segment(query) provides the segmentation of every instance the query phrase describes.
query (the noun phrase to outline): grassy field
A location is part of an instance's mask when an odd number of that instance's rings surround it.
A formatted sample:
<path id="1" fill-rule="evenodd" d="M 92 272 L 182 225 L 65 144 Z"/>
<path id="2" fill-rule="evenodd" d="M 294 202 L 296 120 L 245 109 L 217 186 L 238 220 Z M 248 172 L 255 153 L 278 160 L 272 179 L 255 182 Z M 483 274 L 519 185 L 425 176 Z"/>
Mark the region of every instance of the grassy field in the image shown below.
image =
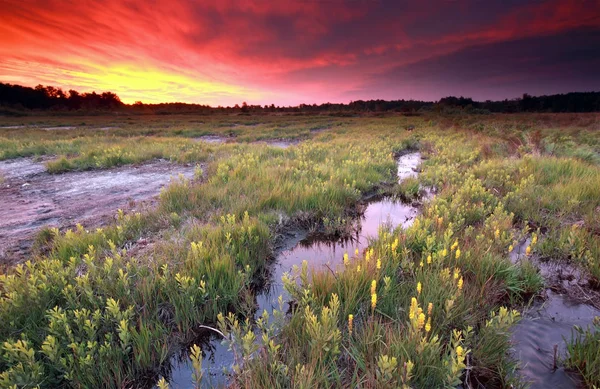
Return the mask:
<path id="1" fill-rule="evenodd" d="M 544 280 L 533 261 L 510 262 L 509 253 L 524 236 L 534 237 L 527 254 L 541 260 L 574 263 L 590 281 L 586 295 L 596 296 L 600 283 L 600 114 L 526 115 L 337 117 L 333 116 L 121 117 L 0 119 L 0 127 L 0 160 L 22 157 L 45 157 L 48 172 L 63 175 L 75 170 L 103 169 L 161 158 L 181 163 L 206 163 L 194 180 L 181 179 L 162 191 L 157 206 L 142 213 L 119 213 L 115 222 L 100 229 L 42 230 L 38 237 L 49 249 L 0 274 L 0 388 L 131 387 L 159 379 L 170 357 L 193 338 L 200 325 L 218 328 L 226 337 L 237 359 L 230 386 L 248 388 L 379 387 L 430 388 L 457 387 L 520 387 L 526 385 L 515 372 L 517 362 L 510 355 L 510 327 L 519 320 L 519 311 L 544 288 Z M 348 222 L 368 195 L 414 192 L 414 184 L 397 185 L 395 155 L 418 148 L 425 159 L 417 180 L 422 186 L 435 188 L 436 196 L 426 202 L 412 227 L 382 232 L 365 253 L 353 253 L 332 272 L 311 271 L 310 262 L 284 279 L 286 289 L 294 299 L 294 309 L 254 322 L 255 296 L 268 273 L 278 235 L 295 227 L 340 236 L 348 232 Z M 589 388 L 600 385 L 596 335 L 574 337 L 565 365 L 582 374 Z M 191 350 L 198 382 L 202 380 L 202 355 L 197 349 Z M 135 252 L 139 237 L 153 237 L 151 247 Z M 206 135 L 220 136 L 224 143 L 207 143 L 196 139 Z M 291 141 L 291 147 L 279 148 L 258 141 Z"/>

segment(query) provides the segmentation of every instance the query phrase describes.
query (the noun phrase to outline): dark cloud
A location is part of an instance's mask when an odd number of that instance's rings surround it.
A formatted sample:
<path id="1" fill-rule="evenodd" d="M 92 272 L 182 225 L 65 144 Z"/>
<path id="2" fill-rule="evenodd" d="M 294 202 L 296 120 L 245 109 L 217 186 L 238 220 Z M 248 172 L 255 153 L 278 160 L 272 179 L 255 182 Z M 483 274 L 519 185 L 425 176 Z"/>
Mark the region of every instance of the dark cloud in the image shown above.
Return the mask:
<path id="1" fill-rule="evenodd" d="M 430 98 L 434 99 L 448 95 L 466 95 L 482 99 L 491 99 L 515 97 L 523 93 L 547 94 L 580 90 L 600 90 L 600 30 L 585 29 L 556 35 L 529 38 L 469 47 L 454 53 L 394 68 L 386 72 L 373 75 L 365 83 L 364 92 L 371 93 L 377 90 L 385 90 L 389 93 L 390 86 L 422 90 Z"/>

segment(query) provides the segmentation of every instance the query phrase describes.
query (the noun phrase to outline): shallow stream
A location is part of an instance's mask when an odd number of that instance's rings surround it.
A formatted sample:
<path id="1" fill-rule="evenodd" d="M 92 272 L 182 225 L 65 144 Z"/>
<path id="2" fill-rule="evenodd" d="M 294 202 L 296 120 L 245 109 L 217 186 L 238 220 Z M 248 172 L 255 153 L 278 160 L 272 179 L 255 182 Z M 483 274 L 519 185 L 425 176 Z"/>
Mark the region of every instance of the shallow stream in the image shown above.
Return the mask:
<path id="1" fill-rule="evenodd" d="M 578 376 L 564 369 L 559 362 L 566 357 L 566 342 L 572 338 L 573 325 L 585 328 L 592 324 L 595 316 L 600 316 L 600 311 L 592 306 L 575 301 L 567 296 L 554 291 L 549 287 L 554 285 L 556 289 L 570 288 L 577 285 L 582 275 L 574 266 L 564 263 L 547 263 L 537 260 L 533 255 L 530 259 L 538 268 L 548 287 L 545 291 L 544 302 L 536 302 L 522 313 L 522 318 L 518 324 L 514 326 L 512 338 L 514 354 L 520 365 L 519 373 L 523 379 L 529 383 L 531 389 L 544 389 L 548 388 L 563 389 L 570 389 L 581 388 L 582 384 Z M 531 244 L 531 239 L 527 238 L 518 244 L 511 254 L 510 259 L 515 263 L 525 258 L 526 248 Z"/>
<path id="2" fill-rule="evenodd" d="M 410 226 L 419 212 L 418 206 L 384 198 L 369 203 L 360 221 L 357 235 L 351 239 L 332 241 L 311 237 L 305 232 L 300 232 L 289 239 L 279 253 L 273 266 L 271 282 L 268 289 L 257 296 L 257 317 L 265 310 L 270 313 L 279 308 L 277 300 L 281 294 L 286 302 L 286 294 L 281 279 L 285 272 L 290 272 L 294 265 L 300 266 L 305 259 L 312 269 L 321 269 L 334 268 L 343 262 L 345 252 L 352 256 L 357 249 L 360 253 L 367 248 L 370 240 L 375 239 L 382 224 L 394 228 L 399 226 L 406 227 Z M 217 387 L 226 385 L 227 377 L 223 370 L 228 370 L 233 362 L 232 352 L 221 344 L 221 339 L 216 336 L 211 339 L 204 339 L 201 345 L 205 354 L 203 362 L 204 373 L 203 387 Z M 191 378 L 193 373 L 191 364 L 185 354 L 172 359 L 172 368 L 169 380 L 171 387 L 175 389 L 190 389 L 194 388 Z M 418 175 L 416 170 L 421 161 L 421 153 L 415 152 L 400 157 L 397 162 L 399 181 Z"/>

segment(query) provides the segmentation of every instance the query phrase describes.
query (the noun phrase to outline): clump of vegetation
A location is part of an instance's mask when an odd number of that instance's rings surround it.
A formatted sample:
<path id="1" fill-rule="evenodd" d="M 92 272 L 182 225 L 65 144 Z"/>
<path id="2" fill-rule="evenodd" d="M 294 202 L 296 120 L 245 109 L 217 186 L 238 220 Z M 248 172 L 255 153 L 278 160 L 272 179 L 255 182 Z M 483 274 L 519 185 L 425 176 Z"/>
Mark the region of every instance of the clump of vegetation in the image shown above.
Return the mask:
<path id="1" fill-rule="evenodd" d="M 397 187 L 395 194 L 397 196 L 404 201 L 409 202 L 416 200 L 421 196 L 422 192 L 421 185 L 418 179 L 413 177 L 402 180 Z"/>
<path id="2" fill-rule="evenodd" d="M 596 317 L 593 325 L 587 328 L 574 328 L 573 335 L 568 346 L 568 356 L 565 362 L 566 367 L 577 371 L 583 378 L 587 386 L 592 388 L 600 386 L 600 372 L 597 370 L 600 365 L 600 349 L 597 347 L 600 342 L 600 317 Z"/>

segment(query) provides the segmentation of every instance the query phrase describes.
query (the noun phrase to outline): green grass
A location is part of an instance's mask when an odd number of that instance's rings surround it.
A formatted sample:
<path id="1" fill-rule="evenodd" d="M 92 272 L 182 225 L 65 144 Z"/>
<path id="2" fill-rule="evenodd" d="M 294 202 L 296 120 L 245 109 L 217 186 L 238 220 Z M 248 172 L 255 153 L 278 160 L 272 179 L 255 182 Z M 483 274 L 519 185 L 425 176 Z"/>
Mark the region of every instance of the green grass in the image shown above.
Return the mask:
<path id="1" fill-rule="evenodd" d="M 600 204 L 600 170 L 594 157 L 600 137 L 581 126 L 598 126 L 596 115 L 569 116 L 517 115 L 484 117 L 400 117 L 355 118 L 276 116 L 253 117 L 35 118 L 10 119 L 14 123 L 44 126 L 85 122 L 87 126 L 120 128 L 49 131 L 33 128 L 0 131 L 0 159 L 41 155 L 55 156 L 46 166 L 53 173 L 112 167 L 163 158 L 182 163 L 204 162 L 194 181 L 182 179 L 162 190 L 156 208 L 133 214 L 118 213 L 117 221 L 98 230 L 40 231 L 37 257 L 0 275 L 0 387 L 124 387 L 143 377 L 155 377 L 174 352 L 191 339 L 199 325 L 216 326 L 227 335 L 238 364 L 231 384 L 235 387 L 454 387 L 462 382 L 493 388 L 522 385 L 514 372 L 517 363 L 508 357 L 510 326 L 519 319 L 517 309 L 542 287 L 543 281 L 532 262 L 511 263 L 507 253 L 524 228 L 540 229 L 540 241 L 531 248 L 540 257 L 572 261 L 599 278 L 600 226 L 595 214 Z M 275 321 L 244 322 L 254 315 L 256 286 L 263 280 L 273 254 L 273 242 L 282 228 L 280 219 L 334 236 L 343 233 L 361 201 L 367 196 L 387 192 L 412 201 L 423 185 L 437 188 L 436 197 L 423 205 L 421 215 L 410 228 L 382 232 L 366 252 L 351 257 L 332 272 L 310 271 L 310 263 L 283 281 L 296 304 L 291 313 L 274 312 Z M 419 147 L 425 159 L 420 176 L 396 185 L 396 153 Z M 582 362 L 590 358 L 589 336 L 572 342 L 568 364 L 597 381 Z M 150 250 L 138 256 L 122 250 L 148 234 L 157 240 Z M 189 139 L 207 134 L 236 136 L 233 143 L 208 144 Z M 295 139 L 303 142 L 283 150 L 254 142 L 263 139 Z M 200 380 L 200 357 L 195 350 L 196 381 Z M 417 131 L 398 130 L 415 123 Z"/>
<path id="2" fill-rule="evenodd" d="M 596 319 L 595 324 L 587 328 L 577 328 L 573 330 L 572 338 L 568 347 L 568 356 L 565 363 L 567 367 L 579 373 L 583 378 L 587 386 L 592 388 L 600 386 L 600 372 L 597 370 L 600 365 L 600 348 L 597 347 L 600 342 L 600 318 Z"/>

